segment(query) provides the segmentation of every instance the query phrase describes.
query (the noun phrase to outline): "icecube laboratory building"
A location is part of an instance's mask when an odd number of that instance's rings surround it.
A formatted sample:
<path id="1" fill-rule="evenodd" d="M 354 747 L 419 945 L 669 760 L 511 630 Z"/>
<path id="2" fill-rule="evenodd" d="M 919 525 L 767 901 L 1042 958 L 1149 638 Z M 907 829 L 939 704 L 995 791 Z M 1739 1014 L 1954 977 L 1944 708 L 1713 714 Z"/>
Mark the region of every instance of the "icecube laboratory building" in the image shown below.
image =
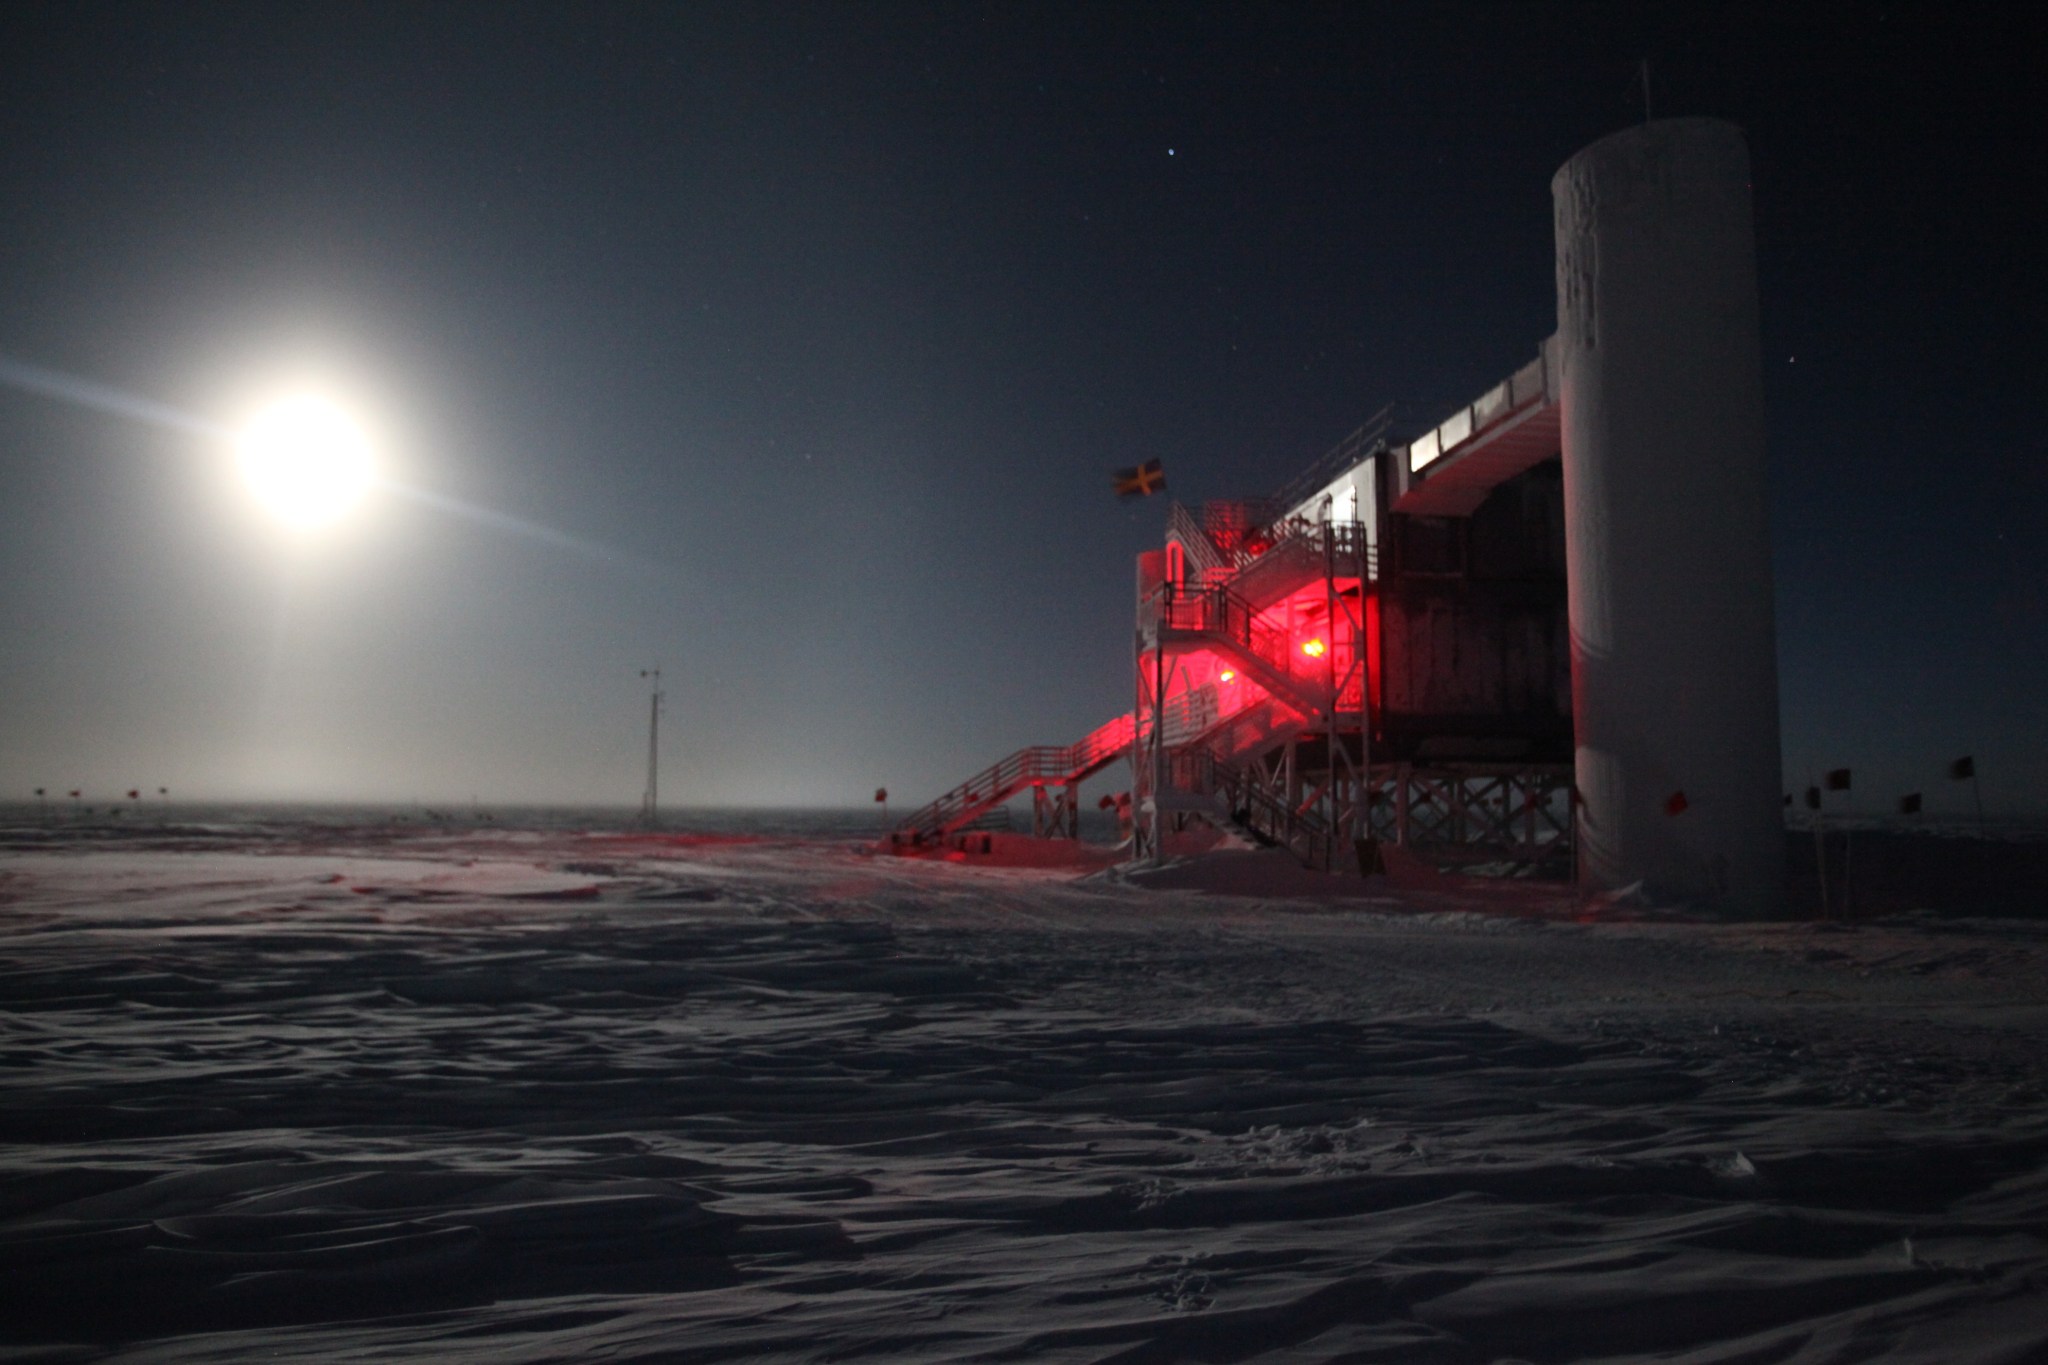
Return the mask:
<path id="1" fill-rule="evenodd" d="M 905 818 L 892 838 L 899 848 L 944 846 L 1028 789 L 1036 834 L 1074 836 L 1081 781 L 1119 761 L 1130 765 L 1133 856 L 1158 856 L 1172 830 L 1194 819 L 1230 825 L 1328 871 L 1371 870 L 1389 843 L 1440 858 L 1562 863 L 1583 887 L 1626 889 L 1752 914 L 1776 909 L 1782 876 L 1780 753 L 1756 282 L 1747 149 L 1737 128 L 1712 119 L 1656 120 L 1603 139 L 1572 157 L 1553 177 L 1558 329 L 1521 366 L 1427 429 L 1397 440 L 1385 418 L 1367 424 L 1272 497 L 1170 507 L 1164 544 L 1138 560 L 1132 708 L 1070 746 L 1022 748 Z"/>

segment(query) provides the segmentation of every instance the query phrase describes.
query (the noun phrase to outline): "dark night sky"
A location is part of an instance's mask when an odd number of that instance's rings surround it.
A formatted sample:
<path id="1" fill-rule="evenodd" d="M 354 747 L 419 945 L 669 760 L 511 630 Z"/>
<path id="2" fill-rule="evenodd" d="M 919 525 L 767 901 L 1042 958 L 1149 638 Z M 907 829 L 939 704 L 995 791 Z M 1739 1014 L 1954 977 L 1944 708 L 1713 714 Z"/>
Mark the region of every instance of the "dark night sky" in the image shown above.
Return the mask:
<path id="1" fill-rule="evenodd" d="M 1108 471 L 1158 455 L 1183 499 L 1268 491 L 1387 401 L 1417 431 L 1518 366 L 1555 327 L 1549 177 L 1578 147 L 1642 117 L 1636 62 L 1649 58 L 1655 113 L 1726 116 L 1747 129 L 1755 164 L 1787 773 L 1852 763 L 1869 804 L 1916 785 L 1956 810 L 1942 764 L 1974 750 L 1994 807 L 2040 807 L 2048 776 L 2048 481 L 2037 409 L 2045 386 L 2042 57 L 2016 6 L 1133 6 L 74 5 L 0 10 L 0 353 L 225 422 L 279 384 L 315 375 L 366 415 L 391 465 L 413 483 L 604 549 L 596 555 L 387 499 L 317 546 L 288 546 L 249 513 L 204 438 L 0 388 L 0 792 L 166 785 L 185 795 L 631 802 L 639 791 L 647 663 L 671 680 L 664 794 L 679 802 L 853 804 L 880 784 L 915 802 L 1022 742 L 1064 743 L 1128 705 L 1132 556 L 1159 536 L 1164 503 L 1117 504 Z"/>

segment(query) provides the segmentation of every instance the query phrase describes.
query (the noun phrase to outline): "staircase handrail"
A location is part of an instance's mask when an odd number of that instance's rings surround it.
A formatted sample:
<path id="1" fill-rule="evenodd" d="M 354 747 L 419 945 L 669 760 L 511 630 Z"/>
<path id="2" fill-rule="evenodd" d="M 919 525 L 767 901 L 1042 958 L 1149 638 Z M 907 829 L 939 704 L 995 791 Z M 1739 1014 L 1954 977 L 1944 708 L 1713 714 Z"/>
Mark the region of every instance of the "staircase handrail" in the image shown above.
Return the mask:
<path id="1" fill-rule="evenodd" d="M 1124 713 L 1099 727 L 1073 744 L 1065 746 L 1026 746 L 1008 755 L 901 819 L 895 831 L 914 840 L 939 836 L 1008 799 L 1028 785 L 1073 783 L 1126 752 L 1136 726 L 1132 713 Z"/>
<path id="2" fill-rule="evenodd" d="M 1167 535 L 1178 537 L 1186 551 L 1191 569 L 1201 575 L 1229 568 L 1226 559 L 1206 530 L 1200 525 L 1185 505 L 1176 500 L 1170 504 L 1167 516 Z"/>
<path id="3" fill-rule="evenodd" d="M 1328 867 L 1335 844 L 1334 830 L 1314 811 L 1297 809 L 1253 781 L 1243 769 L 1220 756 L 1208 745 L 1196 744 L 1169 755 L 1169 770 L 1176 786 L 1203 795 L 1219 795 L 1227 802 L 1234 818 L 1241 818 L 1255 833 L 1288 847 L 1308 865 Z"/>
<path id="4" fill-rule="evenodd" d="M 1290 678 L 1297 677 L 1294 662 L 1286 646 L 1273 643 L 1280 633 L 1258 622 L 1258 610 L 1226 585 L 1177 589 L 1170 583 L 1160 585 L 1146 600 L 1154 623 L 1160 628 L 1221 635 L 1273 670 Z"/>
<path id="5" fill-rule="evenodd" d="M 1217 547 L 1217 566 L 1188 575 L 1208 585 L 1227 585 L 1247 596 L 1255 595 L 1241 586 L 1255 580 L 1258 573 L 1292 554 L 1307 561 L 1303 566 L 1312 570 L 1324 562 L 1340 576 L 1355 570 L 1367 581 L 1378 581 L 1380 554 L 1367 526 L 1357 521 L 1330 521 L 1301 516 L 1276 518 L 1266 524 L 1259 535 L 1227 552 Z M 1200 531 L 1212 547 L 1216 541 Z"/>

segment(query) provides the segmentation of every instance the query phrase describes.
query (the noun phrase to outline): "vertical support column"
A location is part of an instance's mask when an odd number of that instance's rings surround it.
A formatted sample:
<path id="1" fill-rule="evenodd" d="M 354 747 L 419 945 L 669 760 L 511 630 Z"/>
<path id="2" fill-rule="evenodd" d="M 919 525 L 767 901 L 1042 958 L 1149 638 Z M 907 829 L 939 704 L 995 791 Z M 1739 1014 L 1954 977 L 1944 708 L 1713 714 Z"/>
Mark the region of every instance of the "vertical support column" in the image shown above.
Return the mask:
<path id="1" fill-rule="evenodd" d="M 1339 729 L 1337 709 L 1339 682 L 1337 670 L 1338 640 L 1338 602 L 1335 579 L 1334 549 L 1335 531 L 1330 518 L 1330 502 L 1326 497 L 1321 539 L 1323 584 L 1325 589 L 1325 615 L 1324 684 L 1325 688 L 1324 723 L 1326 784 L 1324 828 L 1338 836 L 1343 810 L 1340 788 L 1340 774 L 1344 769 L 1344 757 L 1339 752 Z M 1332 870 L 1328 864 L 1334 861 L 1334 851 L 1326 851 L 1324 872 Z"/>
<path id="2" fill-rule="evenodd" d="M 1163 639 L 1155 639 L 1152 700 L 1153 710 L 1150 787 L 1152 803 L 1151 816 L 1151 853 L 1154 866 L 1162 866 L 1164 861 L 1163 834 L 1165 830 L 1163 805 L 1164 787 L 1165 725 L 1164 709 L 1165 693 L 1164 659 L 1165 655 Z"/>
<path id="3" fill-rule="evenodd" d="M 1372 821 L 1373 786 L 1372 781 L 1372 690 L 1371 661 L 1373 652 L 1368 633 L 1372 614 L 1368 609 L 1368 597 L 1373 588 L 1370 576 L 1369 551 L 1364 523 L 1361 518 L 1354 534 L 1358 591 L 1353 644 L 1354 665 L 1359 678 L 1358 727 L 1360 739 L 1358 765 L 1358 798 L 1361 804 L 1360 821 L 1365 837 L 1376 841 L 1378 836 Z"/>
<path id="4" fill-rule="evenodd" d="M 1131 773 L 1130 809 L 1131 855 L 1134 860 L 1144 855 L 1146 834 L 1142 817 L 1148 767 L 1145 754 L 1146 680 L 1144 666 L 1144 636 L 1142 620 L 1134 635 L 1133 677 L 1134 681 L 1133 708 L 1133 722 L 1129 754 Z"/>

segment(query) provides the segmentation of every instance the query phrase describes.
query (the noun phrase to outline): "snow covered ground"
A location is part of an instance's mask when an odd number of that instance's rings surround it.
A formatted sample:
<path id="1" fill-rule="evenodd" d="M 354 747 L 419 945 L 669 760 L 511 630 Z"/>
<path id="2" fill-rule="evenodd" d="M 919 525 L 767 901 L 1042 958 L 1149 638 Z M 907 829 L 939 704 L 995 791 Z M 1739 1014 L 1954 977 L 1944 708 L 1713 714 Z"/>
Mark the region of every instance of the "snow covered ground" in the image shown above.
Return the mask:
<path id="1" fill-rule="evenodd" d="M 0 1360 L 770 1360 L 1978 1362 L 2048 1360 L 2048 920 L 1907 916 L 1853 926 L 1721 926 L 1574 906 L 1553 891 L 1349 883 L 1350 895 L 1216 894 L 1188 869 L 1156 882 L 870 857 L 843 841 L 240 826 L 0 831 Z M 1240 854 L 1219 884 L 1257 890 Z"/>

